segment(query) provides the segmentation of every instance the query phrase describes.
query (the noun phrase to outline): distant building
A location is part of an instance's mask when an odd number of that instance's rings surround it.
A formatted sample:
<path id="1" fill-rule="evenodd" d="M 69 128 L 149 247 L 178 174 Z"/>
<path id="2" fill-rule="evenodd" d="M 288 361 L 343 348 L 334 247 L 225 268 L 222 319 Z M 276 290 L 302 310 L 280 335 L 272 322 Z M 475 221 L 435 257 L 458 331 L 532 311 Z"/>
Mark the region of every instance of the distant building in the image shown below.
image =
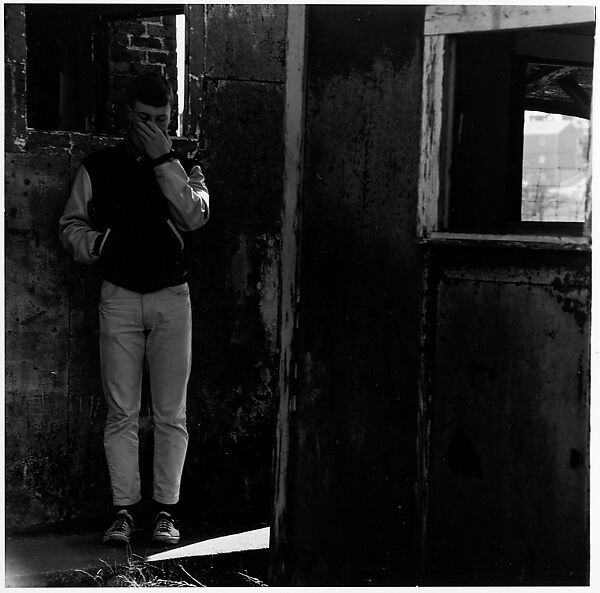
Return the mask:
<path id="1" fill-rule="evenodd" d="M 577 118 L 561 116 L 551 116 L 535 113 L 526 117 L 524 128 L 523 157 L 523 219 L 528 220 L 578 220 L 583 214 L 583 202 L 587 164 L 588 122 Z"/>

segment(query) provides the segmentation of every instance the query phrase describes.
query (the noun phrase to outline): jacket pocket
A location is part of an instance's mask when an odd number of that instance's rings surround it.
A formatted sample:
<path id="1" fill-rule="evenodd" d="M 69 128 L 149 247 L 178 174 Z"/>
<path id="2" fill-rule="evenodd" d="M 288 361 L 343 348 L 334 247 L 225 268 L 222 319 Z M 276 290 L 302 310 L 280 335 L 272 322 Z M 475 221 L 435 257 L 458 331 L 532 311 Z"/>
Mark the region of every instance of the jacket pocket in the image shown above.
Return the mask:
<path id="1" fill-rule="evenodd" d="M 182 252 L 184 248 L 184 243 L 183 239 L 170 219 L 167 219 L 167 223 L 173 233 L 177 239 L 180 245 L 181 249 Z"/>

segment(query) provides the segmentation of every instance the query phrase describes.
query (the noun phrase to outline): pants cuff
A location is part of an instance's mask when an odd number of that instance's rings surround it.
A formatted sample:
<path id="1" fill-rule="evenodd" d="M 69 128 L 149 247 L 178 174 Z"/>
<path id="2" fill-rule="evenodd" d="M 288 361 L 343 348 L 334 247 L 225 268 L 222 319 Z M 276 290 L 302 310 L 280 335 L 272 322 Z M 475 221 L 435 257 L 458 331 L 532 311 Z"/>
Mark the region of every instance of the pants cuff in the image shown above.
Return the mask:
<path id="1" fill-rule="evenodd" d="M 155 495 L 154 494 L 153 499 L 154 501 L 163 504 L 171 504 L 169 505 L 177 504 L 179 501 L 179 497 L 171 498 L 165 498 Z"/>
<path id="2" fill-rule="evenodd" d="M 123 498 L 118 499 L 114 498 L 113 499 L 113 505 L 116 506 L 131 506 L 141 501 L 141 496 L 138 497 L 129 499 Z"/>

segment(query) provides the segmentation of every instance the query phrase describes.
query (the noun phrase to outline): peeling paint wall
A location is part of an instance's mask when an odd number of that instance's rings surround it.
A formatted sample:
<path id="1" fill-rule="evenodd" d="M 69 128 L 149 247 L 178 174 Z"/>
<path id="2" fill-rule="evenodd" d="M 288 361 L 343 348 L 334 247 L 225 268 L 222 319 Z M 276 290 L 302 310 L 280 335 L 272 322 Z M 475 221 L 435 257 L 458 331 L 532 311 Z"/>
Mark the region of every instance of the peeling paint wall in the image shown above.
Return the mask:
<path id="1" fill-rule="evenodd" d="M 277 381 L 279 224 L 281 200 L 283 85 L 285 6 L 188 6 L 190 78 L 199 82 L 196 94 L 191 93 L 190 138 L 174 140 L 182 152 L 198 151 L 211 193 L 211 222 L 189 239 L 192 251 L 193 365 L 188 398 L 189 450 L 182 483 L 181 501 L 192 522 L 237 517 L 268 521 L 272 433 L 272 402 Z M 21 4 L 5 6 L 6 55 L 6 483 L 6 524 L 9 529 L 93 516 L 110 511 L 110 493 L 102 442 L 103 425 L 106 411 L 99 378 L 97 308 L 100 280 L 97 270 L 72 263 L 58 240 L 57 224 L 78 166 L 88 152 L 116 143 L 120 138 L 68 132 L 41 132 L 26 128 L 25 70 L 26 66 L 25 9 Z M 145 496 L 151 496 L 152 425 L 148 381 L 145 375 L 140 423 L 142 487 Z M 249 32 L 253 32 L 255 42 L 246 47 Z"/>

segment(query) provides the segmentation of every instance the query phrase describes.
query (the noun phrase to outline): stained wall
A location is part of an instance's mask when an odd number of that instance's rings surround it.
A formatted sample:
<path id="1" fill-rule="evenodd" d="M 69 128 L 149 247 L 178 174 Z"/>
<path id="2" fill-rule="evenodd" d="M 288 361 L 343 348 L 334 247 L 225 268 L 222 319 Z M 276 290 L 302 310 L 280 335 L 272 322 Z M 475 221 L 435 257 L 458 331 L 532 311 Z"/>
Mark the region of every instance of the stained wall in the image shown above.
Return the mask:
<path id="1" fill-rule="evenodd" d="M 427 585 L 539 586 L 585 585 L 589 576 L 589 457 L 590 253 L 531 252 L 509 249 L 437 249 L 432 253 L 431 272 L 434 357 L 431 364 L 431 427 L 425 579 Z"/>
<path id="2" fill-rule="evenodd" d="M 297 381 L 294 387 L 295 409 L 292 416 L 286 523 L 288 550 L 280 568 L 286 575 L 281 582 L 299 585 L 357 585 L 410 583 L 414 569 L 417 392 L 422 255 L 414 240 L 415 227 L 420 123 L 421 35 L 424 11 L 423 7 L 310 6 L 308 14 L 308 35 L 305 151 L 301 219 L 298 328 L 296 333 Z"/>

